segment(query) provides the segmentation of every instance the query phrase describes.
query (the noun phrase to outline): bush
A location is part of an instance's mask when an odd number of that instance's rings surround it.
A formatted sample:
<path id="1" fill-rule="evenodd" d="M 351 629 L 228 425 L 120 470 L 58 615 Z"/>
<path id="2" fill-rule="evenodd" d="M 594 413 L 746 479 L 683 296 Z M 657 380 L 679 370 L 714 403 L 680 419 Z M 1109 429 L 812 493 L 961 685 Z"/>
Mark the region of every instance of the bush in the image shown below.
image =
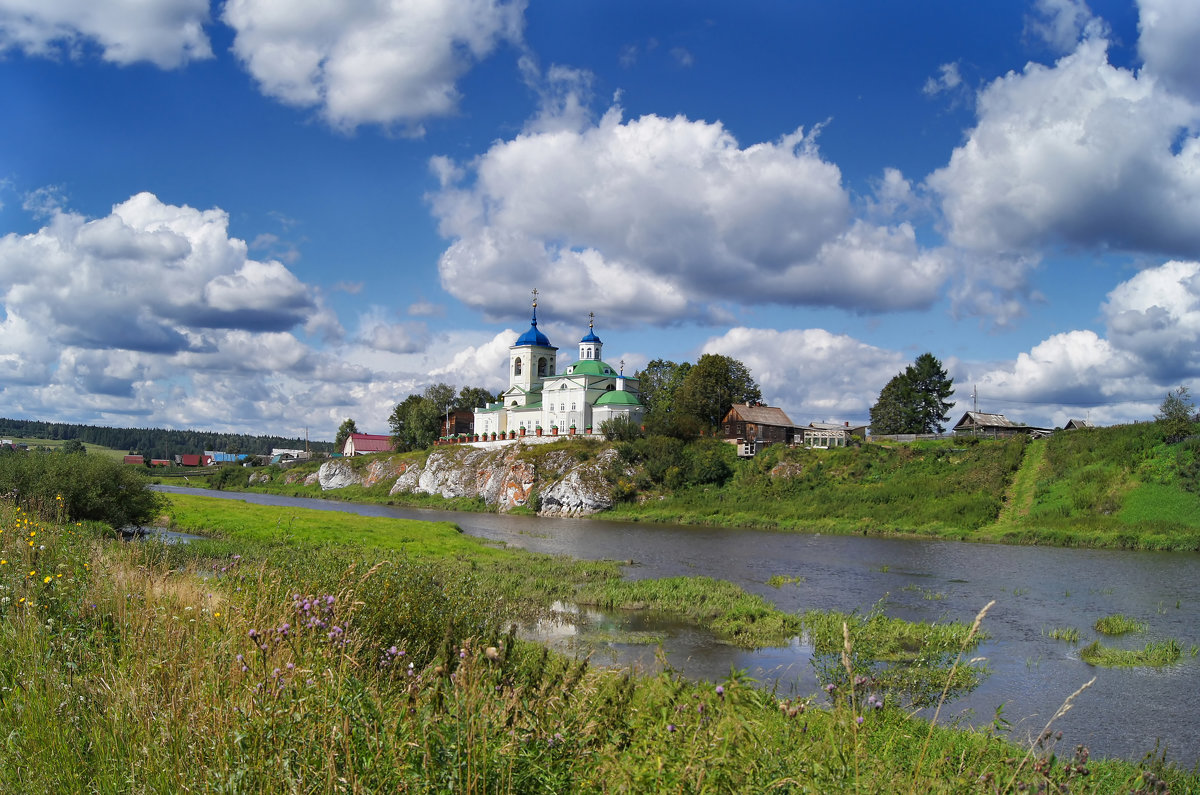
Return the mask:
<path id="1" fill-rule="evenodd" d="M 11 452 L 0 455 L 0 490 L 25 510 L 45 517 L 73 521 L 99 521 L 118 528 L 150 522 L 163 509 L 163 497 L 149 489 L 149 483 L 140 469 L 128 466 L 100 456 L 56 453 Z"/>

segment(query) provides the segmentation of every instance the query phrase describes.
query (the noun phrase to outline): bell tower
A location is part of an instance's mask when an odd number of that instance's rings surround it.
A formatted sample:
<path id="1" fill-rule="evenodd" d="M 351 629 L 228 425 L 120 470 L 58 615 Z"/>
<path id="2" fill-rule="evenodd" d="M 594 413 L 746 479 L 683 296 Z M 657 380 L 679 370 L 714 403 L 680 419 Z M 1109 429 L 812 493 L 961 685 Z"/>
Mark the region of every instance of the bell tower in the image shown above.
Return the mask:
<path id="1" fill-rule="evenodd" d="M 602 360 L 602 341 L 594 332 L 594 313 L 589 311 L 589 330 L 586 336 L 581 339 L 579 345 L 579 361 L 598 361 Z"/>
<path id="2" fill-rule="evenodd" d="M 529 329 L 517 339 L 516 343 L 510 347 L 509 388 L 517 387 L 527 392 L 539 387 L 543 379 L 556 374 L 556 367 L 555 363 L 557 348 L 551 345 L 549 339 L 538 329 L 536 313 L 538 291 L 534 288 L 533 293 L 531 325 Z"/>

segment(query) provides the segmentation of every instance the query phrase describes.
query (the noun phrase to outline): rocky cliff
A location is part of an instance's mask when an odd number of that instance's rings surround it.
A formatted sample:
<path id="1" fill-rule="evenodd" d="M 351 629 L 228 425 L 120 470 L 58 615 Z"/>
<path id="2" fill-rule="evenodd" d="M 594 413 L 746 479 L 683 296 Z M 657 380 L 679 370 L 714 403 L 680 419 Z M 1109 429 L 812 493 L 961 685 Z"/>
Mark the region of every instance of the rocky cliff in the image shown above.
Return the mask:
<path id="1" fill-rule="evenodd" d="M 501 512 L 533 503 L 539 515 L 587 515 L 612 507 L 609 485 L 605 474 L 618 454 L 613 448 L 606 448 L 594 452 L 558 449 L 540 450 L 521 444 L 488 449 L 460 446 L 434 449 L 424 462 L 398 457 L 373 458 L 364 466 L 357 460 L 337 459 L 325 463 L 308 480 L 318 482 L 324 491 L 354 485 L 368 487 L 393 480 L 389 495 L 404 492 L 437 495 L 447 498 L 475 496 Z"/>

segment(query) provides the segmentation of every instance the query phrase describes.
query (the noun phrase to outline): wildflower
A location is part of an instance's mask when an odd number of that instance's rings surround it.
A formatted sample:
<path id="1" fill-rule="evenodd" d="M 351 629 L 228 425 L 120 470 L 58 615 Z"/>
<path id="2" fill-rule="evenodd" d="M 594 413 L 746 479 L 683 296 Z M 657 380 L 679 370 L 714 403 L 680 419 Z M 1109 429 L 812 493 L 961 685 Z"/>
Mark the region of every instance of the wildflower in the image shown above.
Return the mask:
<path id="1" fill-rule="evenodd" d="M 251 639 L 256 639 L 258 635 L 256 629 L 251 628 L 248 633 L 248 637 Z"/>
<path id="2" fill-rule="evenodd" d="M 833 683 L 826 684 L 824 687 L 827 693 L 833 693 L 836 687 Z"/>
<path id="3" fill-rule="evenodd" d="M 214 618 L 219 618 L 221 615 L 222 614 L 218 611 L 214 613 Z"/>
<path id="4" fill-rule="evenodd" d="M 497 660 L 499 657 L 499 652 L 496 647 L 492 646 L 488 646 L 485 651 L 485 656 L 490 660 Z"/>
<path id="5" fill-rule="evenodd" d="M 862 724 L 864 720 L 862 716 L 858 716 L 856 719 L 856 724 L 861 725 Z"/>
<path id="6" fill-rule="evenodd" d="M 667 730 L 669 733 L 673 733 L 677 730 L 675 724 L 672 723 L 667 725 Z"/>
<path id="7" fill-rule="evenodd" d="M 43 583 L 46 584 L 50 583 L 52 579 L 50 576 L 46 576 L 43 580 Z"/>
<path id="8" fill-rule="evenodd" d="M 722 685 L 717 685 L 715 689 L 717 696 L 723 698 L 725 691 Z"/>

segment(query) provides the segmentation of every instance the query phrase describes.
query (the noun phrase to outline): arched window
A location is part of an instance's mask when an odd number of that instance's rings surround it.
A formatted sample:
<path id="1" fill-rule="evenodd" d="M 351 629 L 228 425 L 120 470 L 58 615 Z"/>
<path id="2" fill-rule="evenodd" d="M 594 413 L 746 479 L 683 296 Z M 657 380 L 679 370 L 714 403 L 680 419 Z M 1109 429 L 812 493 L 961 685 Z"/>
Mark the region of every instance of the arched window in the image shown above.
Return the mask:
<path id="1" fill-rule="evenodd" d="M 514 362 L 514 375 L 519 376 L 522 374 L 522 362 L 519 356 Z"/>
<path id="2" fill-rule="evenodd" d="M 545 377 L 547 374 L 547 360 L 544 356 L 538 359 L 538 377 Z"/>
<path id="3" fill-rule="evenodd" d="M 615 390 L 615 386 L 611 383 L 606 386 L 605 390 L 608 391 L 613 391 Z"/>

